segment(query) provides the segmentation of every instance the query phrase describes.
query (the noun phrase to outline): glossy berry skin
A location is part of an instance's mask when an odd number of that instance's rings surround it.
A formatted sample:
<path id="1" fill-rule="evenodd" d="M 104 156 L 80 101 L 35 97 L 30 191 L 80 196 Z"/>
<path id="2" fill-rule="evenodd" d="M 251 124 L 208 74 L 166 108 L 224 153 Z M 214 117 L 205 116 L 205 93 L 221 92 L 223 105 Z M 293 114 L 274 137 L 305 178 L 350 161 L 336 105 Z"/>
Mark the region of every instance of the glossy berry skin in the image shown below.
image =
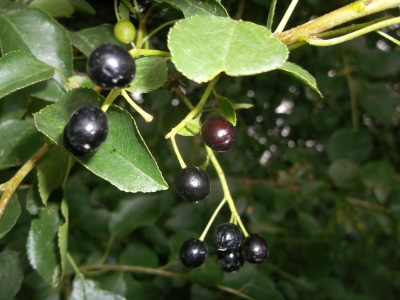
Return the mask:
<path id="1" fill-rule="evenodd" d="M 262 263 L 268 256 L 269 254 L 269 248 L 267 243 L 265 239 L 261 236 L 257 234 L 251 234 L 245 238 L 242 245 L 241 252 L 243 256 L 249 263 L 256 264 Z"/>
<path id="2" fill-rule="evenodd" d="M 218 251 L 218 261 L 219 265 L 223 271 L 228 272 L 233 272 L 237 271 L 243 266 L 244 260 L 244 259 L 239 249 L 236 250 Z"/>
<path id="3" fill-rule="evenodd" d="M 240 246 L 242 242 L 243 237 L 241 229 L 236 225 L 232 223 L 224 223 L 217 226 L 214 237 L 216 245 L 220 251 L 231 250 L 237 250 Z"/>
<path id="4" fill-rule="evenodd" d="M 135 61 L 127 50 L 119 46 L 112 44 L 102 44 L 95 49 L 88 58 L 87 65 L 87 72 L 91 80 L 97 85 L 106 89 L 116 89 L 125 87 L 133 81 L 135 75 L 136 69 Z"/>
<path id="5" fill-rule="evenodd" d="M 234 127 L 228 120 L 221 116 L 215 116 L 211 117 L 204 122 L 201 128 L 201 135 L 204 142 L 207 146 L 216 151 L 222 152 L 227 151 L 231 147 L 235 140 L 235 131 Z"/>
<path id="6" fill-rule="evenodd" d="M 98 107 L 93 105 L 85 105 L 76 110 L 71 116 L 70 119 L 65 128 L 64 135 L 64 143 L 67 149 L 77 155 L 86 155 L 95 152 L 104 142 L 108 136 L 109 128 L 109 120 L 107 114 Z"/>
<path id="7" fill-rule="evenodd" d="M 136 30 L 133 24 L 128 20 L 122 20 L 118 22 L 117 22 L 115 26 L 114 27 L 114 35 L 118 41 L 122 42 L 123 43 L 129 43 L 133 42 L 134 39 L 136 34 Z"/>
<path id="8" fill-rule="evenodd" d="M 189 238 L 181 245 L 179 256 L 181 261 L 186 267 L 190 268 L 194 268 L 198 267 L 203 264 L 207 256 L 208 252 L 208 248 L 206 243 L 196 238 Z"/>
<path id="9" fill-rule="evenodd" d="M 178 174 L 176 178 L 176 183 L 177 189 L 179 194 L 188 201 L 192 203 L 196 203 L 207 198 L 210 193 L 211 188 L 210 185 L 210 179 L 205 171 L 195 166 L 190 166 L 181 170 Z"/>

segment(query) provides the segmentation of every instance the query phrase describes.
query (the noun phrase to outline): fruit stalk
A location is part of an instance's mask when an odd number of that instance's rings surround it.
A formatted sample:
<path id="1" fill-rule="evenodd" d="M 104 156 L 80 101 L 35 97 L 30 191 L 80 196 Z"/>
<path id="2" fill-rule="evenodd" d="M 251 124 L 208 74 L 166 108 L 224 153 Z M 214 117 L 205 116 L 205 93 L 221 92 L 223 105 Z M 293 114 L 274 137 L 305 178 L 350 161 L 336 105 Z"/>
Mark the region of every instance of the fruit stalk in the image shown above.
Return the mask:
<path id="1" fill-rule="evenodd" d="M 16 189 L 22 181 L 33 168 L 40 159 L 46 154 L 50 147 L 46 142 L 42 147 L 37 150 L 28 160 L 17 172 L 8 182 L 6 182 L 2 188 L 3 193 L 0 199 L 0 220 L 12 196 Z"/>

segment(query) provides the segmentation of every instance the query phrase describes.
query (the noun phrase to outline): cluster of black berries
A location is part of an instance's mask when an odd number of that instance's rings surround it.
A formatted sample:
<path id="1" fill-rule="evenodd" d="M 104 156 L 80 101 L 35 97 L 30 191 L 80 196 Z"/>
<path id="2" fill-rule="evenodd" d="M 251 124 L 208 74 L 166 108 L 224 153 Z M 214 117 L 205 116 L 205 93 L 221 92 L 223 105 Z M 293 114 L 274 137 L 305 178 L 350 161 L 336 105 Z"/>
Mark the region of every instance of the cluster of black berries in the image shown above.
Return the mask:
<path id="1" fill-rule="evenodd" d="M 105 141 L 108 135 L 109 129 L 109 120 L 107 114 L 98 107 L 94 105 L 85 105 L 74 111 L 64 130 L 64 145 L 69 151 L 75 155 L 86 155 L 94 153 Z M 87 72 L 92 81 L 97 85 L 106 89 L 117 89 L 125 87 L 133 81 L 136 70 L 136 66 L 134 60 L 128 51 L 121 47 L 113 44 L 102 44 L 93 51 L 87 61 Z"/>
<path id="2" fill-rule="evenodd" d="M 242 230 L 236 225 L 232 223 L 223 223 L 218 226 L 215 232 L 214 238 L 218 251 L 218 262 L 222 270 L 226 272 L 232 272 L 237 271 L 242 267 L 245 260 L 253 264 L 258 264 L 263 262 L 268 257 L 269 251 L 268 245 L 265 239 L 261 236 L 257 234 L 250 234 L 243 240 Z M 196 238 L 189 238 L 181 246 L 179 255 L 181 261 L 186 267 L 195 268 L 203 264 L 208 254 L 208 248 L 206 243 Z"/>

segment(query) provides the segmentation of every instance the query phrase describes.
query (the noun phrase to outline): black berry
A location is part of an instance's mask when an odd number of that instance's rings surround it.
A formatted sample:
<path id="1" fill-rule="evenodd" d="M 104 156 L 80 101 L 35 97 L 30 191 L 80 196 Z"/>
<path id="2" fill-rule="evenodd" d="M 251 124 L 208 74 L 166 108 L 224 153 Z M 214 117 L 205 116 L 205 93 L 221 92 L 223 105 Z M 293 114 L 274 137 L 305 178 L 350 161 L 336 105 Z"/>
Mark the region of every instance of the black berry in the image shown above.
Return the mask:
<path id="1" fill-rule="evenodd" d="M 243 237 L 241 229 L 236 225 L 232 223 L 224 223 L 219 225 L 218 226 L 214 236 L 216 245 L 220 251 L 231 250 L 237 250 L 240 246 L 242 242 Z"/>
<path id="2" fill-rule="evenodd" d="M 108 89 L 116 89 L 125 87 L 133 81 L 135 75 L 136 69 L 135 61 L 127 50 L 119 46 L 112 44 L 102 44 L 95 49 L 88 58 L 87 65 L 87 72 L 92 81 L 99 86 Z"/>
<path id="3" fill-rule="evenodd" d="M 190 166 L 181 170 L 178 174 L 176 178 L 176 182 L 178 193 L 188 201 L 194 203 L 206 199 L 210 193 L 210 179 L 205 171 L 195 166 Z"/>
<path id="4" fill-rule="evenodd" d="M 234 127 L 228 120 L 221 116 L 215 116 L 206 120 L 203 124 L 201 128 L 201 135 L 204 142 L 207 146 L 216 151 L 222 152 L 226 151 L 231 147 L 235 140 L 235 131 Z"/>
<path id="5" fill-rule="evenodd" d="M 205 242 L 199 240 L 195 238 L 189 238 L 181 245 L 179 256 L 181 261 L 185 266 L 190 268 L 194 268 L 198 267 L 203 264 L 207 256 L 208 252 L 208 248 Z"/>
<path id="6" fill-rule="evenodd" d="M 237 271 L 243 266 L 244 260 L 244 259 L 240 251 L 241 250 L 230 250 L 226 251 L 218 251 L 218 262 L 222 270 L 226 272 L 232 272 Z"/>
<path id="7" fill-rule="evenodd" d="M 253 264 L 257 264 L 261 263 L 268 257 L 269 253 L 269 248 L 267 243 L 265 239 L 261 236 L 257 234 L 251 234 L 245 238 L 241 250 L 242 248 L 242 254 L 245 259 L 249 262 Z"/>
<path id="8" fill-rule="evenodd" d="M 109 128 L 109 120 L 107 114 L 98 107 L 93 105 L 86 105 L 76 110 L 71 116 L 70 119 L 65 128 L 64 133 L 64 144 L 68 150 L 72 150 L 73 154 L 80 155 L 90 154 L 97 150 L 104 142 L 108 136 Z"/>

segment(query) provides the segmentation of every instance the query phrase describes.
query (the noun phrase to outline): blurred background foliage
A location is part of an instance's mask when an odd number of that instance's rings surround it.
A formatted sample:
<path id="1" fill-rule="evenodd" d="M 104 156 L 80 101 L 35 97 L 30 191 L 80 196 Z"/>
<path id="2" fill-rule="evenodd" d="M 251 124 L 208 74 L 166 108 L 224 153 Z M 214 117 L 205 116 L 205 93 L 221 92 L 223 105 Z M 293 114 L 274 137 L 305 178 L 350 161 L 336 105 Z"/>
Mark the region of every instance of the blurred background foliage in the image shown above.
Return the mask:
<path id="1" fill-rule="evenodd" d="M 211 230 L 205 239 L 209 248 L 209 256 L 202 267 L 189 271 L 178 262 L 178 250 L 184 239 L 200 235 L 222 197 L 222 192 L 215 172 L 210 165 L 207 170 L 212 180 L 212 193 L 207 200 L 195 205 L 187 203 L 176 194 L 174 179 L 180 167 L 169 142 L 163 136 L 188 113 L 186 106 L 168 90 L 162 89 L 147 94 L 134 96 L 144 109 L 154 115 L 154 122 L 146 123 L 134 113 L 139 129 L 170 187 L 168 191 L 151 194 L 128 194 L 120 191 L 77 164 L 73 168 L 66 186 L 66 197 L 70 210 L 68 250 L 87 278 L 94 280 L 99 287 L 130 299 L 237 299 L 241 294 L 256 299 L 341 299 L 358 300 L 399 299 L 400 295 L 400 160 L 399 114 L 400 110 L 399 48 L 374 32 L 367 36 L 333 47 L 302 47 L 291 52 L 288 60 L 301 66 L 315 76 L 324 99 L 294 79 L 278 71 L 247 77 L 230 77 L 222 75 L 216 87 L 217 92 L 234 102 L 254 104 L 253 108 L 237 111 L 237 141 L 229 151 L 218 155 L 239 212 L 248 231 L 263 235 L 270 245 L 270 257 L 261 265 L 246 264 L 236 273 L 223 273 L 218 266 Z M 30 267 L 25 255 L 28 232 L 32 216 L 24 209 L 28 190 L 20 189 L 17 194 L 23 210 L 16 226 L 0 240 L 0 251 L 10 250 L 19 251 L 25 274 L 20 290 L 14 299 L 65 299 L 72 289 L 73 270 L 68 264 L 65 278 L 57 288 L 51 287 Z M 89 1 L 97 13 L 92 17 L 78 12 L 70 18 L 57 19 L 64 27 L 74 31 L 107 23 L 114 24 L 113 1 Z M 222 0 L 231 17 L 266 25 L 270 0 Z M 299 3 L 288 24 L 289 29 L 351 2 L 343 0 L 328 1 L 304 0 Z M 187 165 L 201 165 L 207 156 L 200 136 L 176 138 Z M 138 271 L 91 271 L 84 268 L 100 261 L 105 263 L 171 270 L 171 276 L 157 276 Z M 149 30 L 156 28 L 164 22 L 183 17 L 179 11 L 166 7 L 154 12 L 148 23 Z M 182 78 L 181 83 L 192 103 L 198 102 L 205 87 Z M 167 27 L 151 39 L 153 48 L 166 50 Z M 224 207 L 211 228 L 229 220 L 230 212 Z M 281 18 L 290 1 L 277 1 L 276 21 Z M 75 71 L 85 72 L 85 59 L 74 60 Z M 30 105 L 29 112 L 35 112 L 49 103 L 44 101 Z M 15 172 L 15 168 L 1 170 L 1 179 L 7 179 Z M 399 25 L 384 30 L 393 36 L 400 37 Z M 145 10 L 152 2 L 138 1 Z M 126 103 L 121 99 L 115 102 L 123 107 Z M 216 106 L 216 100 L 210 99 L 209 106 Z M 398 8 L 389 12 L 398 16 Z M 171 64 L 168 71 L 175 72 Z M 375 15 L 364 19 L 373 20 Z"/>

